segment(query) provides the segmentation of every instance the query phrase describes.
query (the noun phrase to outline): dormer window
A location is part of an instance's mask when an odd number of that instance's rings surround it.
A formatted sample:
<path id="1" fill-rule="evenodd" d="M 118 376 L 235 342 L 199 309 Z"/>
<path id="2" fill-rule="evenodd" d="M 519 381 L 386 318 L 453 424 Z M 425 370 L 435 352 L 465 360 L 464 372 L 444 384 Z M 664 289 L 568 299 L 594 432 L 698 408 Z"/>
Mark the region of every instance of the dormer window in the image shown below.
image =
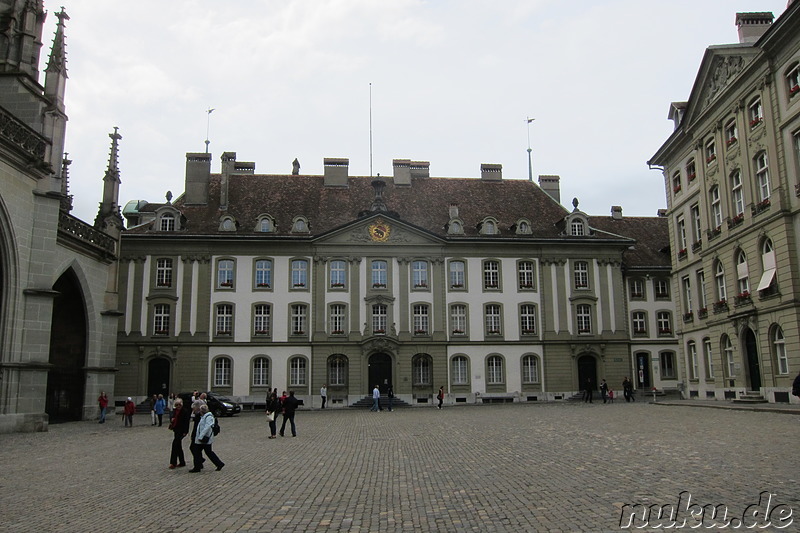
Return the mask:
<path id="1" fill-rule="evenodd" d="M 464 233 L 463 227 L 463 223 L 458 219 L 454 219 L 449 222 L 448 227 L 448 234 L 455 235 L 460 235 Z"/>
<path id="2" fill-rule="evenodd" d="M 573 219 L 570 224 L 570 235 L 575 236 L 585 236 L 585 226 L 583 221 L 579 219 Z"/>
<path id="3" fill-rule="evenodd" d="M 259 218 L 255 228 L 255 232 L 267 233 L 271 233 L 275 231 L 275 226 L 273 221 L 271 217 L 267 216 L 263 216 Z"/>
<path id="4" fill-rule="evenodd" d="M 173 214 L 169 213 L 166 213 L 161 216 L 160 223 L 160 231 L 164 231 L 169 232 L 175 231 L 175 218 Z"/>
<path id="5" fill-rule="evenodd" d="M 228 216 L 222 218 L 220 222 L 219 231 L 225 231 L 229 232 L 236 231 L 236 223 L 232 217 Z"/>
<path id="6" fill-rule="evenodd" d="M 530 221 L 522 219 L 518 221 L 516 225 L 516 234 L 522 234 L 526 235 L 532 233 Z"/>
<path id="7" fill-rule="evenodd" d="M 296 217 L 293 222 L 292 233 L 309 233 L 309 228 L 307 220 L 303 217 Z"/>
<path id="8" fill-rule="evenodd" d="M 481 223 L 480 228 L 480 234 L 485 235 L 494 235 L 498 234 L 498 227 L 496 221 L 490 218 L 487 218 Z"/>

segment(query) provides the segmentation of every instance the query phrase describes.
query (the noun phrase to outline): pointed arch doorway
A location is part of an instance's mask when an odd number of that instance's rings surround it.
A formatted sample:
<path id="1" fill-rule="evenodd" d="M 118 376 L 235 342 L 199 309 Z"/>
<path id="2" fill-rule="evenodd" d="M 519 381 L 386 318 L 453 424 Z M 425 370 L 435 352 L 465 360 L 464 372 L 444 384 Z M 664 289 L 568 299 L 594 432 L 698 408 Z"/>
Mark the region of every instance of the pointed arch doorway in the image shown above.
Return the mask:
<path id="1" fill-rule="evenodd" d="M 82 420 L 85 383 L 85 373 L 87 337 L 87 322 L 84 298 L 77 278 L 72 270 L 68 270 L 54 283 L 53 290 L 59 293 L 54 299 L 51 328 L 49 362 L 52 366 L 48 372 L 45 410 L 51 423 Z"/>
<path id="2" fill-rule="evenodd" d="M 386 393 L 388 386 L 392 384 L 392 359 L 390 355 L 384 352 L 379 352 L 371 355 L 368 360 L 368 374 L 367 393 L 371 393 L 376 384 L 382 393 Z"/>

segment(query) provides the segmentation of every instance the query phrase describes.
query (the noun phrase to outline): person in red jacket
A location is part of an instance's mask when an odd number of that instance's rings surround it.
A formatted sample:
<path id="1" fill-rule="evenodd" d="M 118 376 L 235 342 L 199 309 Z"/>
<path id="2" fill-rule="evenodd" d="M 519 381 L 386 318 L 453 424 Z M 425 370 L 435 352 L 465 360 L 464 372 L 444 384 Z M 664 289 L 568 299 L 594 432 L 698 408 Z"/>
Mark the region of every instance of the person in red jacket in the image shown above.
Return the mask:
<path id="1" fill-rule="evenodd" d="M 136 408 L 134 403 L 131 397 L 128 397 L 124 405 L 124 414 L 123 416 L 125 424 L 125 427 L 132 427 L 133 417 Z"/>
<path id="2" fill-rule="evenodd" d="M 100 411 L 99 422 L 101 424 L 105 422 L 106 414 L 108 403 L 108 398 L 105 392 L 101 390 L 101 394 L 98 398 L 98 402 Z"/>

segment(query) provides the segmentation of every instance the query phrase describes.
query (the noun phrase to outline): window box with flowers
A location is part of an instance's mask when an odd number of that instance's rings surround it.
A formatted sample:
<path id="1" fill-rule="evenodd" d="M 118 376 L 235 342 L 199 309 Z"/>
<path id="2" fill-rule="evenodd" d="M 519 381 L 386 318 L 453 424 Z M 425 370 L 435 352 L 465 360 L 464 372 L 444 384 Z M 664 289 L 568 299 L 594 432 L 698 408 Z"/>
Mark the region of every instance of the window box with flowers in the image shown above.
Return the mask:
<path id="1" fill-rule="evenodd" d="M 340 283 L 338 282 L 336 283 L 331 283 L 331 288 L 343 288 L 345 287 L 344 283 Z"/>
<path id="2" fill-rule="evenodd" d="M 579 328 L 578 331 L 579 334 L 587 334 L 591 333 L 591 330 L 587 328 Z"/>
<path id="3" fill-rule="evenodd" d="M 488 330 L 487 333 L 487 335 L 495 336 L 499 336 L 500 335 L 500 331 L 498 330 Z"/>
<path id="4" fill-rule="evenodd" d="M 455 329 L 451 331 L 453 335 L 464 335 L 464 330 L 459 329 Z"/>
<path id="5" fill-rule="evenodd" d="M 688 175 L 688 182 L 692 182 L 696 179 L 697 175 L 696 172 L 694 172 Z"/>
<path id="6" fill-rule="evenodd" d="M 800 85 L 795 85 L 789 89 L 789 94 L 791 98 L 800 92 Z"/>
<path id="7" fill-rule="evenodd" d="M 741 213 L 728 220 L 728 227 L 731 228 L 735 227 L 741 224 L 744 220 L 744 213 Z"/>
<path id="8" fill-rule="evenodd" d="M 256 286 L 258 288 L 270 288 L 270 285 L 267 283 L 257 283 Z"/>
<path id="9" fill-rule="evenodd" d="M 692 322 L 694 319 L 694 313 L 690 311 L 683 314 L 683 318 L 684 322 Z"/>
<path id="10" fill-rule="evenodd" d="M 154 335 L 161 336 L 166 336 L 170 333 L 169 332 L 168 330 L 155 330 L 154 333 Z"/>
<path id="11" fill-rule="evenodd" d="M 520 289 L 533 289 L 534 287 L 532 283 L 524 283 L 520 284 Z"/>
<path id="12" fill-rule="evenodd" d="M 415 330 L 414 333 L 416 335 L 427 335 L 428 333 L 428 331 L 423 329 L 417 329 L 419 330 Z"/>
<path id="13" fill-rule="evenodd" d="M 743 305 L 748 304 L 752 302 L 751 297 L 749 291 L 745 291 L 738 294 L 735 298 L 735 305 Z"/>
<path id="14" fill-rule="evenodd" d="M 688 252 L 686 248 L 685 248 L 678 250 L 678 254 L 677 256 L 678 260 L 682 260 L 687 258 Z"/>
<path id="15" fill-rule="evenodd" d="M 716 238 L 721 234 L 722 230 L 721 231 L 721 226 L 718 226 L 712 229 L 708 230 L 707 229 L 708 240 L 710 241 Z"/>
<path id="16" fill-rule="evenodd" d="M 342 330 L 333 330 L 332 332 L 331 330 L 331 335 L 343 335 L 344 333 L 344 331 Z"/>
<path id="17" fill-rule="evenodd" d="M 706 161 L 707 165 L 713 163 L 716 159 L 716 155 L 711 155 L 706 158 Z"/>
<path id="18" fill-rule="evenodd" d="M 702 241 L 697 241 L 692 244 L 692 250 L 693 252 L 697 252 L 701 250 L 702 248 Z"/>
<path id="19" fill-rule="evenodd" d="M 522 329 L 521 333 L 524 335 L 534 335 L 536 334 L 536 330 L 534 329 Z"/>
<path id="20" fill-rule="evenodd" d="M 764 121 L 763 120 L 761 117 L 757 117 L 749 121 L 749 124 L 752 129 L 753 128 L 757 126 Z"/>
<path id="21" fill-rule="evenodd" d="M 464 284 L 460 283 L 455 283 L 457 284 L 451 284 L 451 288 L 454 289 L 462 289 L 464 288 Z"/>
<path id="22" fill-rule="evenodd" d="M 219 287 L 224 288 L 230 288 L 233 286 L 233 282 L 231 281 L 224 281 L 219 284 Z"/>
<path id="23" fill-rule="evenodd" d="M 217 331 L 216 334 L 218 336 L 231 336 L 231 331 L 227 330 L 219 330 L 221 331 Z"/>
<path id="24" fill-rule="evenodd" d="M 726 146 L 728 146 L 729 147 L 737 142 L 737 138 L 735 137 L 730 137 L 730 138 L 726 140 Z"/>
<path id="25" fill-rule="evenodd" d="M 641 336 L 646 335 L 646 329 L 643 328 L 633 329 L 633 334 L 636 335 Z"/>
<path id="26" fill-rule="evenodd" d="M 680 184 L 679 185 L 675 185 L 673 189 L 674 194 L 678 194 L 681 190 L 682 188 Z"/>
<path id="27" fill-rule="evenodd" d="M 269 334 L 270 333 L 266 330 L 255 330 L 254 333 L 255 335 L 260 336 L 264 336 Z"/>
<path id="28" fill-rule="evenodd" d="M 752 207 L 753 214 L 759 214 L 764 211 L 768 210 L 771 204 L 770 199 L 766 198 L 757 204 Z"/>
<path id="29" fill-rule="evenodd" d="M 420 283 L 414 284 L 414 288 L 417 289 L 423 288 L 427 288 L 428 286 L 426 282 L 422 282 Z"/>
<path id="30" fill-rule="evenodd" d="M 372 287 L 375 288 L 386 288 L 386 284 L 384 283 L 373 283 Z"/>
<path id="31" fill-rule="evenodd" d="M 658 334 L 661 335 L 670 335 L 673 333 L 672 332 L 671 328 L 661 328 L 658 330 Z"/>
<path id="32" fill-rule="evenodd" d="M 372 332 L 376 335 L 383 335 L 385 334 L 385 330 L 383 329 L 377 329 Z"/>
<path id="33" fill-rule="evenodd" d="M 703 308 L 698 309 L 698 318 L 706 318 L 708 315 L 708 309 L 707 307 L 703 307 Z"/>
<path id="34" fill-rule="evenodd" d="M 305 331 L 292 331 L 291 335 L 296 336 L 306 335 Z"/>
<path id="35" fill-rule="evenodd" d="M 714 314 L 718 314 L 718 313 L 727 311 L 728 307 L 727 300 L 723 299 L 718 301 L 713 304 L 713 310 Z"/>
<path id="36" fill-rule="evenodd" d="M 293 288 L 305 288 L 306 286 L 306 284 L 304 283 L 294 283 L 293 286 Z"/>

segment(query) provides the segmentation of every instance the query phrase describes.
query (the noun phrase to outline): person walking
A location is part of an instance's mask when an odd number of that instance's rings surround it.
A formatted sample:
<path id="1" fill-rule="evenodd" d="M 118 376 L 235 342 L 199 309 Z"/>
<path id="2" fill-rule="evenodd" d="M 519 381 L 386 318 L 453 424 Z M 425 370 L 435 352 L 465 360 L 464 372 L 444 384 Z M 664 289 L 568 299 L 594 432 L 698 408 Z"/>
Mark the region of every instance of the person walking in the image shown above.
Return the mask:
<path id="1" fill-rule="evenodd" d="M 216 467 L 216 471 L 220 471 L 226 464 L 221 461 L 212 448 L 214 440 L 213 428 L 216 423 L 214 416 L 209 410 L 207 403 L 200 403 L 199 410 L 200 418 L 197 427 L 195 442 L 196 446 L 193 452 L 194 466 L 189 472 L 194 473 L 200 472 L 203 468 L 202 464 L 203 462 L 202 454 L 204 453 Z"/>
<path id="2" fill-rule="evenodd" d="M 277 417 L 282 409 L 281 403 L 277 395 L 277 389 L 271 393 L 267 399 L 266 410 L 270 431 L 269 439 L 275 439 L 277 432 Z"/>
<path id="3" fill-rule="evenodd" d="M 443 402 L 444 396 L 444 388 L 445 387 L 441 386 L 438 392 L 437 397 L 438 403 L 437 407 L 438 409 L 442 409 Z"/>
<path id="4" fill-rule="evenodd" d="M 591 378 L 587 378 L 585 383 L 584 390 L 584 403 L 593 403 L 593 397 L 592 399 L 593 390 L 593 386 Z"/>
<path id="5" fill-rule="evenodd" d="M 607 404 L 608 387 L 607 383 L 605 379 L 601 380 L 600 390 L 604 405 L 606 402 Z"/>
<path id="6" fill-rule="evenodd" d="M 190 412 L 188 408 L 184 408 L 182 399 L 176 398 L 173 405 L 172 417 L 168 428 L 173 431 L 174 437 L 172 442 L 169 469 L 173 469 L 186 466 L 184 452 L 182 446 L 182 439 L 189 433 L 190 421 Z"/>
<path id="7" fill-rule="evenodd" d="M 157 422 L 156 421 L 156 412 L 155 408 L 157 401 L 157 395 L 153 394 L 149 401 L 150 405 L 151 423 L 152 426 L 155 426 Z"/>
<path id="8" fill-rule="evenodd" d="M 105 423 L 107 409 L 108 403 L 108 398 L 105 392 L 101 391 L 100 395 L 98 398 L 98 403 L 100 411 L 99 419 L 99 423 L 101 424 Z"/>
<path id="9" fill-rule="evenodd" d="M 379 404 L 380 396 L 380 390 L 378 385 L 375 385 L 375 386 L 372 392 L 373 401 L 373 405 L 370 411 L 374 411 L 376 412 L 380 410 L 380 402 Z"/>
<path id="10" fill-rule="evenodd" d="M 388 385 L 387 393 L 388 399 L 388 411 L 392 412 L 393 410 L 393 401 L 394 395 L 392 385 Z"/>
<path id="11" fill-rule="evenodd" d="M 327 397 L 327 388 L 325 384 L 323 384 L 320 390 L 321 402 L 321 409 L 324 409 L 326 405 Z"/>
<path id="12" fill-rule="evenodd" d="M 163 416 L 166 409 L 166 402 L 162 394 L 158 394 L 154 409 L 158 422 L 158 426 L 161 427 L 163 420 Z"/>
<path id="13" fill-rule="evenodd" d="M 133 416 L 135 413 L 136 407 L 131 397 L 128 397 L 124 405 L 123 416 L 125 427 L 132 427 L 133 423 Z"/>
<path id="14" fill-rule="evenodd" d="M 289 421 L 291 426 L 292 436 L 297 437 L 295 421 L 295 411 L 299 405 L 299 401 L 295 398 L 294 391 L 290 390 L 289 395 L 283 402 L 282 406 L 283 408 L 283 419 L 282 426 L 279 433 L 283 438 L 287 421 Z"/>
<path id="15" fill-rule="evenodd" d="M 623 381 L 622 385 L 623 389 L 623 394 L 625 398 L 626 402 L 636 401 L 633 395 L 633 385 L 631 380 L 626 376 Z"/>

